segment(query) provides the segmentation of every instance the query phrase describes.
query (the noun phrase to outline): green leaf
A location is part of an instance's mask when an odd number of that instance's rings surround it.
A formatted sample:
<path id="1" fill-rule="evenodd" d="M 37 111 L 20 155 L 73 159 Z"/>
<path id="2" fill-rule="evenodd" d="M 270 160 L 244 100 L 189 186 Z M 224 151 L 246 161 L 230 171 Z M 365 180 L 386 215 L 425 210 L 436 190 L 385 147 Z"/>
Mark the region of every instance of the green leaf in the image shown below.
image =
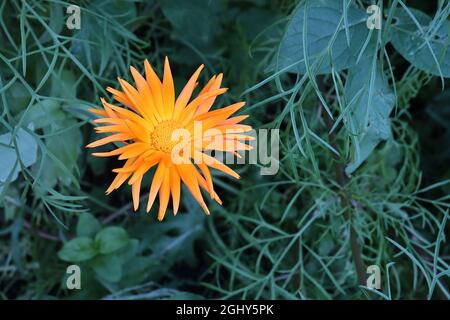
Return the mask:
<path id="1" fill-rule="evenodd" d="M 92 214 L 88 213 L 82 213 L 79 218 L 76 231 L 78 237 L 88 237 L 93 238 L 97 232 L 101 229 L 101 226 L 99 222 Z"/>
<path id="2" fill-rule="evenodd" d="M 25 115 L 23 120 L 25 124 L 33 123 L 35 129 L 41 129 L 48 126 L 54 123 L 58 123 L 64 120 L 65 116 L 63 112 L 60 107 L 60 103 L 54 100 L 49 99 L 45 99 L 36 104 L 31 106 L 27 111 Z"/>
<path id="3" fill-rule="evenodd" d="M 22 111 L 28 106 L 31 99 L 30 94 L 22 83 L 16 80 L 6 91 L 6 104 L 10 113 L 14 115 L 18 114 Z M 3 100 L 2 103 L 3 106 Z"/>
<path id="4" fill-rule="evenodd" d="M 79 262 L 88 260 L 96 256 L 97 252 L 94 246 L 94 243 L 92 239 L 85 237 L 80 237 L 69 241 L 65 243 L 62 249 L 58 253 L 58 255 L 62 260 L 70 262 Z"/>
<path id="5" fill-rule="evenodd" d="M 136 284 L 142 282 L 148 275 L 150 270 L 155 267 L 159 264 L 157 260 L 152 257 L 135 257 L 125 262 L 123 268 L 123 276 L 121 280 L 121 284 L 126 284 L 127 286 Z"/>
<path id="6" fill-rule="evenodd" d="M 135 239 L 130 239 L 127 245 L 119 250 L 120 251 L 115 252 L 116 255 L 120 256 L 123 261 L 128 261 L 134 257 L 138 254 L 139 246 L 139 240 Z"/>
<path id="7" fill-rule="evenodd" d="M 420 69 L 433 74 L 439 76 L 441 70 L 443 77 L 450 77 L 450 51 L 448 48 L 450 44 L 449 39 L 450 22 L 447 20 L 442 20 L 440 25 L 436 27 L 429 16 L 419 10 L 409 9 L 411 14 L 414 16 L 420 27 L 418 27 L 407 11 L 402 8 L 398 8 L 394 17 L 398 20 L 392 25 L 391 32 L 391 41 L 395 49 L 407 60 L 413 65 Z"/>
<path id="8" fill-rule="evenodd" d="M 94 270 L 98 276 L 110 282 L 117 282 L 121 279 L 122 275 L 122 261 L 118 256 L 114 254 L 108 255 L 102 255 L 95 258 L 90 262 L 90 265 Z"/>
<path id="9" fill-rule="evenodd" d="M 66 99 L 76 99 L 76 78 L 73 72 L 69 70 L 63 69 L 58 73 L 52 74 L 52 78 L 51 97 L 60 97 Z"/>
<path id="10" fill-rule="evenodd" d="M 22 163 L 24 167 L 28 167 L 35 163 L 37 156 L 37 144 L 35 138 L 29 133 L 20 127 L 16 132 L 15 137 L 17 147 L 16 151 L 12 134 L 8 133 L 0 135 L 0 182 L 10 181 L 14 181 L 17 177 L 21 169 L 21 167 L 18 161 L 17 152 L 19 155 Z"/>
<path id="11" fill-rule="evenodd" d="M 164 14 L 173 26 L 175 35 L 176 35 L 191 45 L 202 49 L 209 46 L 221 29 L 220 20 L 220 11 L 223 6 L 223 1 L 219 0 L 212 1 L 206 0 L 192 0 L 188 1 L 182 0 L 161 0 L 159 3 Z"/>
<path id="12" fill-rule="evenodd" d="M 190 214 L 179 214 L 174 218 L 169 216 L 164 224 L 141 225 L 136 231 L 142 239 L 143 246 L 149 246 L 153 252 L 153 256 L 156 260 L 160 261 L 164 268 L 168 268 L 178 262 L 182 262 L 191 266 L 195 266 L 197 262 L 197 258 L 195 253 L 194 246 L 195 242 L 203 237 L 205 232 L 204 225 L 205 216 L 199 210 L 198 205 L 192 197 L 185 195 L 183 199 L 187 208 L 190 208 Z"/>
<path id="13" fill-rule="evenodd" d="M 71 51 L 80 61 L 85 66 L 89 66 L 90 70 L 102 73 L 107 69 L 111 67 L 111 63 L 117 63 L 118 59 L 114 59 L 117 44 L 137 39 L 136 35 L 130 31 L 130 27 L 125 25 L 136 19 L 136 6 L 132 3 L 120 0 L 103 0 L 92 2 L 87 6 L 83 16 L 82 27 L 73 34 L 71 45 Z M 103 48 L 99 52 L 98 48 Z"/>
<path id="14" fill-rule="evenodd" d="M 345 170 L 347 175 L 353 173 L 369 156 L 380 141 L 385 140 L 391 137 L 390 121 L 389 116 L 395 101 L 393 93 L 388 84 L 387 79 L 380 68 L 379 64 L 373 65 L 372 58 L 365 58 L 354 68 L 350 68 L 345 88 L 345 96 L 348 103 L 352 102 L 349 113 L 346 117 L 347 127 L 354 136 L 354 146 L 353 159 L 348 165 Z"/>
<path id="15" fill-rule="evenodd" d="M 365 12 L 352 5 L 347 9 L 348 28 L 350 39 L 350 43 L 348 44 L 345 26 L 343 19 L 343 2 L 334 0 L 320 0 L 316 1 L 310 1 L 307 10 L 307 28 L 306 38 L 308 62 L 311 67 L 315 64 L 319 64 L 321 54 L 325 51 L 322 62 L 317 74 L 323 74 L 330 73 L 332 65 L 338 71 L 350 67 L 355 63 L 360 52 L 364 45 L 369 31 L 366 25 L 367 16 Z M 288 71 L 302 74 L 306 73 L 306 68 L 304 56 L 304 36 L 303 32 L 305 9 L 304 2 L 302 2 L 295 10 L 280 45 L 278 56 L 275 56 L 272 69 L 280 70 L 294 64 Z M 337 33 L 336 38 L 332 44 L 331 41 L 335 33 Z"/>
<path id="16" fill-rule="evenodd" d="M 46 140 L 46 143 L 49 151 L 58 158 L 61 164 L 54 164 L 52 167 L 54 174 L 65 186 L 75 182 L 73 178 L 66 173 L 69 172 L 78 171 L 77 164 L 77 159 L 81 150 L 82 140 L 81 132 L 75 120 L 71 119 L 67 119 L 59 123 L 52 125 L 51 129 L 46 131 L 46 133 L 52 133 L 59 132 L 58 134 L 52 135 Z M 49 162 L 53 164 L 53 161 L 47 157 Z"/>
<path id="17" fill-rule="evenodd" d="M 129 242 L 129 238 L 127 233 L 122 227 L 112 227 L 108 227 L 102 230 L 97 234 L 95 238 L 95 242 L 99 250 L 103 254 L 108 254 L 118 250 L 126 246 Z"/>

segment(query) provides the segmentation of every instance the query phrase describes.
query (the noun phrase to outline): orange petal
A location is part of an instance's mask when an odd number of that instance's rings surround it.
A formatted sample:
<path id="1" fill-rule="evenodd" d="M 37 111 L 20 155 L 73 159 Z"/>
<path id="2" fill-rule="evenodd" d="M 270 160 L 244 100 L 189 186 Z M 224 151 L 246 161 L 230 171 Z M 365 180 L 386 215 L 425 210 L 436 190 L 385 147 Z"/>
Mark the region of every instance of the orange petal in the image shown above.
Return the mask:
<path id="1" fill-rule="evenodd" d="M 162 221 L 165 215 L 167 208 L 170 196 L 170 170 L 166 169 L 162 183 L 161 187 L 159 191 L 159 196 L 160 204 L 159 202 L 158 221 Z"/>
<path id="2" fill-rule="evenodd" d="M 149 145 L 145 143 L 140 142 L 136 142 L 134 143 L 129 145 L 129 148 L 119 156 L 118 160 L 123 160 L 131 158 L 134 158 L 142 154 L 148 150 L 149 149 Z"/>
<path id="3" fill-rule="evenodd" d="M 199 115 L 208 112 L 213 104 L 216 98 L 217 97 L 213 96 L 201 104 L 196 111 L 195 115 Z M 224 74 L 220 73 L 212 84 L 206 89 L 206 87 L 204 88 L 205 92 L 211 91 L 219 89 L 222 81 L 223 75 Z"/>
<path id="4" fill-rule="evenodd" d="M 166 168 L 164 162 L 160 162 L 153 178 L 149 194 L 149 197 L 147 205 L 146 211 L 149 212 L 153 204 L 161 185 L 165 174 Z"/>
<path id="5" fill-rule="evenodd" d="M 220 95 L 224 93 L 229 89 L 226 88 L 222 88 L 217 90 L 207 92 L 200 96 L 200 95 L 189 103 L 189 104 L 182 112 L 179 118 L 181 121 L 182 119 L 182 124 L 185 125 L 191 121 L 196 111 L 198 106 L 208 98 L 212 96 L 216 96 Z"/>
<path id="6" fill-rule="evenodd" d="M 164 116 L 164 109 L 161 86 L 163 86 L 162 85 L 160 80 L 152 68 L 148 60 L 144 60 L 146 79 L 149 86 L 151 90 L 152 95 L 155 106 L 156 109 L 163 120 L 167 120 Z"/>
<path id="7" fill-rule="evenodd" d="M 225 173 L 238 179 L 240 178 L 239 174 L 238 174 L 233 170 L 218 160 L 204 153 L 199 154 L 197 153 L 201 153 L 198 151 L 194 151 L 195 156 L 196 156 L 203 160 L 209 166 Z"/>
<path id="8" fill-rule="evenodd" d="M 117 101 L 126 106 L 136 111 L 137 111 L 134 107 L 132 103 L 129 99 L 124 92 L 115 89 L 110 87 L 108 87 L 105 89 L 109 92 L 113 94 L 113 98 Z"/>
<path id="9" fill-rule="evenodd" d="M 195 167 L 191 164 L 183 164 L 176 167 L 181 178 L 183 182 L 194 197 L 203 209 L 207 215 L 209 214 L 209 210 L 206 205 L 201 194 L 198 181 L 196 177 L 196 171 Z"/>
<path id="10" fill-rule="evenodd" d="M 162 86 L 163 94 L 164 108 L 164 112 L 166 116 L 168 119 L 172 118 L 174 108 L 175 100 L 175 92 L 173 80 L 169 62 L 168 58 L 166 56 L 165 60 L 164 69 L 163 83 Z"/>
<path id="11" fill-rule="evenodd" d="M 122 133 L 118 134 L 115 134 L 98 140 L 91 143 L 86 146 L 88 148 L 92 148 L 107 144 L 108 143 L 114 142 L 123 141 L 127 140 L 131 138 L 131 136 L 127 134 L 123 134 Z"/>
<path id="12" fill-rule="evenodd" d="M 106 111 L 99 109 L 92 108 L 88 109 L 89 112 L 102 116 L 106 117 L 107 115 Z"/>
<path id="13" fill-rule="evenodd" d="M 143 98 L 144 102 L 144 106 L 143 107 L 148 115 L 151 122 L 155 125 L 162 120 L 161 116 L 155 106 L 155 102 L 148 84 L 144 77 L 133 67 L 130 66 L 131 73 L 138 89 L 139 94 L 141 94 Z"/>
<path id="14" fill-rule="evenodd" d="M 151 126 L 145 127 L 140 126 L 129 120 L 125 120 L 125 123 L 128 130 L 133 134 L 136 139 L 144 142 L 148 144 L 150 141 L 150 137 L 149 133 L 151 132 Z"/>
<path id="15" fill-rule="evenodd" d="M 178 211 L 179 207 L 180 199 L 180 177 L 176 168 L 172 167 L 171 169 L 170 178 L 170 185 L 172 197 L 173 211 L 174 215 L 176 215 Z"/>
<path id="16" fill-rule="evenodd" d="M 197 164 L 206 180 L 207 190 L 210 194 L 211 198 L 213 198 L 213 196 L 214 192 L 212 179 L 209 168 L 208 167 L 204 162 Z"/>
<path id="17" fill-rule="evenodd" d="M 143 176 L 142 176 L 136 180 L 132 185 L 132 193 L 133 201 L 134 211 L 138 211 L 137 210 L 139 206 L 139 202 L 140 188 Z"/>
<path id="18" fill-rule="evenodd" d="M 195 87 L 198 77 L 204 66 L 203 64 L 199 66 L 199 67 L 194 73 L 189 80 L 179 95 L 175 103 L 174 112 L 173 118 L 178 118 L 181 112 L 185 106 L 186 106 L 190 99 L 192 95 L 192 93 Z"/>

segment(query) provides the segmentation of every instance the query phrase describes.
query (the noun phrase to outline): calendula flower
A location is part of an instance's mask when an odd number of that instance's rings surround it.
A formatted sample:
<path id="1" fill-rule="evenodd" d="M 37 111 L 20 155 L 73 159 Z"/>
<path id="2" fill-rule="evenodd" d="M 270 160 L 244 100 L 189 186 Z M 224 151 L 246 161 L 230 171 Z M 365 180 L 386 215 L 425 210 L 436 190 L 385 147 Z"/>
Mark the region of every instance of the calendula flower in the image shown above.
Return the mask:
<path id="1" fill-rule="evenodd" d="M 119 78 L 122 91 L 111 88 L 106 88 L 123 107 L 108 103 L 102 98 L 103 109 L 91 109 L 90 111 L 102 117 L 94 120 L 95 124 L 106 124 L 95 128 L 97 132 L 110 134 L 86 146 L 92 148 L 111 143 L 123 145 L 111 151 L 92 154 L 99 157 L 118 156 L 118 160 L 125 160 L 124 166 L 113 170 L 117 175 L 105 193 L 109 194 L 127 181 L 131 185 L 134 209 L 138 209 L 142 178 L 152 167 L 156 168 L 150 188 L 146 211 L 149 212 L 159 193 L 159 206 L 158 219 L 163 220 L 171 195 L 174 215 L 178 211 L 180 199 L 180 186 L 182 181 L 207 215 L 209 211 L 200 190 L 204 190 L 221 205 L 221 201 L 214 190 L 210 167 L 221 171 L 235 178 L 239 178 L 238 174 L 209 153 L 214 152 L 230 152 L 239 157 L 238 151 L 251 149 L 245 142 L 253 137 L 241 133 L 251 131 L 251 127 L 240 123 L 247 115 L 231 116 L 245 105 L 242 101 L 229 106 L 210 111 L 216 97 L 226 92 L 227 88 L 221 88 L 222 74 L 212 77 L 194 99 L 191 98 L 203 65 L 199 67 L 189 80 L 177 98 L 169 63 L 166 57 L 164 65 L 164 73 L 162 83 L 146 59 L 145 64 L 145 79 L 134 67 L 130 67 L 137 88 Z"/>

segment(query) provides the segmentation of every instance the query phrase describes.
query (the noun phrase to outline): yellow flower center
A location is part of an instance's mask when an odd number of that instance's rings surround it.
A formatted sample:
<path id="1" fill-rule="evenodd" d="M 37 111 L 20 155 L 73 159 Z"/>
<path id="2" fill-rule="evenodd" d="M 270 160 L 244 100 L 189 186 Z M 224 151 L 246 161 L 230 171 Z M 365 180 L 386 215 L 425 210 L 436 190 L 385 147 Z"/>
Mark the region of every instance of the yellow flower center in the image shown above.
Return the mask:
<path id="1" fill-rule="evenodd" d="M 157 150 L 167 153 L 171 153 L 172 149 L 178 142 L 177 140 L 173 141 L 172 138 L 172 133 L 176 130 L 182 128 L 181 123 L 180 125 L 177 121 L 171 120 L 160 122 L 150 134 L 150 138 L 152 147 Z"/>

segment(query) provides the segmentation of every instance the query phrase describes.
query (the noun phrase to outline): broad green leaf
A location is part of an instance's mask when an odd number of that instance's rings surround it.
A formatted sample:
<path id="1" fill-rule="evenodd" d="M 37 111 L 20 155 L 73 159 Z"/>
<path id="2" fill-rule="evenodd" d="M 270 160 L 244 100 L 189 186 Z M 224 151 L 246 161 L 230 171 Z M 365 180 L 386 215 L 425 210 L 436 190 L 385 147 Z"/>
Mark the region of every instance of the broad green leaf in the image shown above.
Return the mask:
<path id="1" fill-rule="evenodd" d="M 33 122 L 34 128 L 39 129 L 49 126 L 54 123 L 58 123 L 63 120 L 65 116 L 64 112 L 60 109 L 60 103 L 54 100 L 47 99 L 42 101 L 31 106 L 27 111 L 24 117 L 24 123 L 28 124 Z"/>
<path id="2" fill-rule="evenodd" d="M 63 184 L 68 185 L 74 182 L 71 176 L 67 174 L 67 171 L 72 173 L 78 170 L 77 165 L 77 160 L 78 156 L 81 151 L 82 141 L 82 137 L 80 129 L 77 125 L 76 121 L 72 119 L 67 119 L 59 123 L 52 125 L 50 130 L 46 130 L 46 133 L 51 133 L 60 132 L 55 134 L 46 139 L 46 143 L 49 151 L 53 153 L 53 155 L 59 159 L 60 164 L 56 164 L 47 156 L 49 163 L 53 163 L 52 168 L 54 172 L 53 173 Z M 60 166 L 64 164 L 64 169 Z"/>
<path id="3" fill-rule="evenodd" d="M 112 227 L 108 227 L 102 230 L 96 235 L 95 240 L 96 245 L 99 249 L 102 254 L 108 254 L 118 250 L 126 246 L 129 242 L 129 238 L 127 233 L 122 227 Z"/>
<path id="4" fill-rule="evenodd" d="M 110 254 L 108 255 L 104 255 L 98 256 L 92 260 L 89 264 L 94 270 L 98 276 L 110 282 L 117 282 L 121 279 L 122 275 L 122 262 L 118 256 L 114 254 Z"/>
<path id="5" fill-rule="evenodd" d="M 419 10 L 409 9 L 419 24 L 420 29 L 408 13 L 402 8 L 397 8 L 395 16 L 397 21 L 392 25 L 391 32 L 391 41 L 395 49 L 407 60 L 413 65 L 420 69 L 433 74 L 439 76 L 441 70 L 443 77 L 450 77 L 450 48 L 449 50 L 450 40 L 449 34 L 450 28 L 450 22 L 444 19 L 439 26 L 434 25 L 436 22 L 432 23 L 432 19 L 427 15 Z"/>
<path id="6" fill-rule="evenodd" d="M 279 52 L 274 58 L 272 69 L 280 70 L 294 64 L 288 71 L 302 74 L 306 73 L 306 68 L 304 56 L 304 47 L 303 42 L 306 41 L 307 49 L 308 62 L 313 70 L 317 69 L 313 66 L 320 63 L 322 53 L 324 53 L 322 62 L 318 70 L 317 74 L 325 74 L 330 72 L 333 65 L 336 71 L 348 68 L 355 63 L 359 54 L 363 47 L 368 35 L 369 30 L 366 25 L 367 16 L 365 12 L 352 5 L 347 10 L 348 27 L 350 44 L 348 44 L 343 15 L 343 2 L 335 0 L 321 0 L 313 1 L 309 0 L 309 4 L 307 10 L 307 26 L 306 39 L 305 41 L 303 31 L 304 23 L 305 7 L 303 2 L 296 8 L 289 23 L 280 45 Z M 332 41 L 336 32 L 336 38 Z"/>
<path id="7" fill-rule="evenodd" d="M 88 237 L 93 238 L 96 234 L 101 228 L 101 226 L 99 222 L 92 214 L 88 213 L 82 213 L 79 218 L 77 225 L 77 236 L 80 237 Z"/>
<path id="8" fill-rule="evenodd" d="M 18 152 L 23 166 L 28 167 L 35 163 L 37 156 L 37 143 L 34 137 L 29 133 L 20 127 L 16 132 L 15 137 L 17 148 L 16 150 L 11 133 L 0 135 L 0 183 L 7 181 L 14 181 L 17 177 L 21 169 L 17 155 Z"/>
<path id="9" fill-rule="evenodd" d="M 52 75 L 51 97 L 60 97 L 66 99 L 76 99 L 76 77 L 72 71 L 64 69 L 57 73 L 53 74 Z"/>
<path id="10" fill-rule="evenodd" d="M 30 94 L 22 83 L 16 80 L 6 91 L 6 102 L 9 112 L 14 115 L 18 114 L 22 111 L 26 109 L 30 102 L 31 98 Z M 3 100 L 1 103 L 3 109 Z"/>
<path id="11" fill-rule="evenodd" d="M 79 262 L 88 260 L 96 256 L 97 252 L 95 248 L 93 240 L 89 238 L 85 237 L 79 237 L 65 243 L 62 249 L 58 253 L 58 255 L 62 260 L 70 262 Z"/>
<path id="12" fill-rule="evenodd" d="M 382 71 L 378 63 L 373 67 L 372 58 L 367 58 L 360 61 L 358 65 L 349 70 L 348 76 L 345 88 L 345 96 L 348 104 L 353 100 L 349 110 L 349 114 L 346 116 L 347 128 L 355 136 L 353 158 L 345 170 L 348 175 L 354 172 L 371 153 L 380 141 L 391 138 L 391 133 L 389 115 L 394 104 L 394 96 L 388 84 L 386 76 Z"/>
<path id="13" fill-rule="evenodd" d="M 77 121 L 71 117 L 62 107 L 59 101 L 47 99 L 31 106 L 24 115 L 24 124 L 32 124 L 38 129 L 42 129 L 47 137 L 45 140 L 47 149 L 52 156 L 44 152 L 42 156 L 45 157 L 44 162 L 38 161 L 40 165 L 33 168 L 35 174 L 39 181 L 39 188 L 45 190 L 49 188 L 53 188 L 59 180 L 65 185 L 79 182 L 70 175 L 77 172 L 77 158 L 82 149 L 82 137 L 80 129 L 77 125 Z M 60 93 L 66 91 L 62 96 L 71 95 L 67 90 L 72 90 L 64 85 L 61 85 L 58 90 Z"/>

